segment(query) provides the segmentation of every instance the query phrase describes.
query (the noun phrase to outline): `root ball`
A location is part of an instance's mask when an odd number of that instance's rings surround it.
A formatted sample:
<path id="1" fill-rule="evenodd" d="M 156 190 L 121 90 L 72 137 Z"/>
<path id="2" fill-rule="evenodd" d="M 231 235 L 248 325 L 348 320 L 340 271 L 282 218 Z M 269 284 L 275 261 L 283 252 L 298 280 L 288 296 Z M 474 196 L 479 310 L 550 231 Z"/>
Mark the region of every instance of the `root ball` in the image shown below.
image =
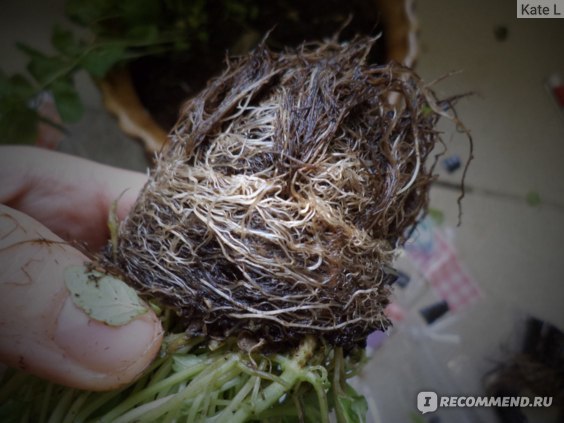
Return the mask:
<path id="1" fill-rule="evenodd" d="M 129 217 L 120 226 L 116 263 L 137 288 L 174 308 L 184 320 L 189 334 L 204 334 L 220 338 L 245 333 L 267 342 L 291 344 L 308 334 L 320 336 L 333 345 L 361 344 L 370 332 L 387 327 L 388 321 L 383 312 L 388 302 L 393 254 L 426 207 L 433 168 L 425 163 L 439 138 L 434 128 L 443 106 L 412 70 L 395 64 L 377 65 L 365 63 L 374 39 L 360 38 L 347 43 L 328 42 L 305 46 L 277 54 L 261 46 L 247 56 L 231 60 L 226 71 L 184 106 L 165 150 L 159 155 L 151 175 Z"/>

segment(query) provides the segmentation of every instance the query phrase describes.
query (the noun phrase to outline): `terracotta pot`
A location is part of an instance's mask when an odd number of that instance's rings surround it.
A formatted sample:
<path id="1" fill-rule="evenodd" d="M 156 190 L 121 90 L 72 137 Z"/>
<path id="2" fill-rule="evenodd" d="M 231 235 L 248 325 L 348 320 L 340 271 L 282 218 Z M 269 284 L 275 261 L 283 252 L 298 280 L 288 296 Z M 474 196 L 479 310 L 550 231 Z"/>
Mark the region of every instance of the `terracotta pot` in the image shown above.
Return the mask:
<path id="1" fill-rule="evenodd" d="M 117 118 L 120 129 L 129 136 L 141 140 L 147 152 L 151 154 L 160 150 L 167 140 L 167 131 L 160 127 L 145 108 L 141 102 L 134 88 L 130 74 L 126 68 L 122 68 L 111 71 L 98 85 L 101 91 L 104 107 Z"/>
<path id="2" fill-rule="evenodd" d="M 125 69 L 118 69 L 111 72 L 99 83 L 105 107 L 117 118 L 119 126 L 123 132 L 132 137 L 141 140 L 147 152 L 152 154 L 160 150 L 167 140 L 167 131 L 160 127 L 145 109 L 135 91 L 129 72 Z M 374 0 L 377 8 L 381 13 L 381 20 L 386 44 L 387 60 L 410 66 L 414 65 L 418 52 L 416 38 L 417 25 L 413 12 L 413 0 Z"/>
<path id="3" fill-rule="evenodd" d="M 381 12 L 383 29 L 385 35 L 384 39 L 386 43 L 387 57 L 388 61 L 393 61 L 409 67 L 413 67 L 417 58 L 418 53 L 417 34 L 418 29 L 414 11 L 414 0 L 375 0 L 378 8 Z"/>

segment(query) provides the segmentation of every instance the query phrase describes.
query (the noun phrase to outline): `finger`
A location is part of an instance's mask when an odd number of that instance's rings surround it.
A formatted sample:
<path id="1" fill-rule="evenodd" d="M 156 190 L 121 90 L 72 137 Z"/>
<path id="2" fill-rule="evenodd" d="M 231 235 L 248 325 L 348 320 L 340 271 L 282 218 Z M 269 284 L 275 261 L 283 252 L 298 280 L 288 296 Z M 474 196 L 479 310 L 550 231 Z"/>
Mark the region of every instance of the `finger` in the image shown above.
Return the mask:
<path id="1" fill-rule="evenodd" d="M 109 326 L 91 319 L 75 305 L 64 283 L 64 270 L 70 266 L 84 264 L 87 258 L 30 217 L 4 206 L 0 207 L 0 361 L 56 382 L 81 389 L 96 390 L 112 389 L 134 380 L 150 363 L 158 351 L 162 338 L 162 328 L 156 316 L 150 311 L 121 326 Z"/>
<path id="2" fill-rule="evenodd" d="M 103 165 L 94 162 L 64 154 L 38 148 L 15 146 L 2 146 L 0 153 L 0 202 L 25 213 L 39 221 L 65 240 L 79 240 L 87 243 L 94 249 L 103 246 L 109 235 L 107 227 L 108 213 L 112 203 L 119 198 L 117 212 L 120 219 L 125 217 L 147 179 L 147 175 Z"/>

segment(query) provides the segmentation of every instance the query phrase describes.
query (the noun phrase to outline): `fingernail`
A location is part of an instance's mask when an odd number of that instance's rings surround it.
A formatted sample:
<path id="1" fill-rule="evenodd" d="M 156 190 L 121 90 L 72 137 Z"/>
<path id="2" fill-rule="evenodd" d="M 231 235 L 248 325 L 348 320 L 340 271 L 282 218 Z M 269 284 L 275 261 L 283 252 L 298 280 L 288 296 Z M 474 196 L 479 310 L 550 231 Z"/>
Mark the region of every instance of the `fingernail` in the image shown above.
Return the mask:
<path id="1" fill-rule="evenodd" d="M 69 295 L 64 303 L 58 317 L 54 334 L 54 341 L 75 363 L 90 370 L 105 374 L 124 373 L 124 378 L 132 379 L 150 363 L 158 351 L 162 337 L 162 328 L 160 322 L 151 310 L 122 326 L 111 326 L 91 319 L 82 310 L 77 307 Z"/>

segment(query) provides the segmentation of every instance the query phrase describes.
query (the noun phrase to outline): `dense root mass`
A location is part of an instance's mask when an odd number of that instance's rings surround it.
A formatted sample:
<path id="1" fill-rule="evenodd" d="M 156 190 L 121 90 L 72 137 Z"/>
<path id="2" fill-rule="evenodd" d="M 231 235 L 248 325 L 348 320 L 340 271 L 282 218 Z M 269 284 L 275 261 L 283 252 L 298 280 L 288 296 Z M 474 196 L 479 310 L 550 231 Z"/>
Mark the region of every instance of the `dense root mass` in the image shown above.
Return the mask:
<path id="1" fill-rule="evenodd" d="M 128 219 L 121 223 L 116 262 L 136 287 L 172 307 L 188 322 L 187 333 L 219 337 L 246 334 L 257 341 L 293 343 L 307 334 L 315 334 L 338 346 L 362 343 L 371 331 L 385 328 L 388 323 L 383 311 L 388 301 L 393 254 L 426 207 L 433 169 L 424 163 L 439 139 L 434 127 L 446 104 L 438 104 L 431 91 L 411 70 L 397 65 L 372 65 L 365 63 L 373 39 L 358 39 L 343 45 L 333 41 L 276 54 L 263 47 L 228 64 L 228 69 L 197 96 L 186 103 L 165 151 L 160 154 L 149 179 Z"/>

